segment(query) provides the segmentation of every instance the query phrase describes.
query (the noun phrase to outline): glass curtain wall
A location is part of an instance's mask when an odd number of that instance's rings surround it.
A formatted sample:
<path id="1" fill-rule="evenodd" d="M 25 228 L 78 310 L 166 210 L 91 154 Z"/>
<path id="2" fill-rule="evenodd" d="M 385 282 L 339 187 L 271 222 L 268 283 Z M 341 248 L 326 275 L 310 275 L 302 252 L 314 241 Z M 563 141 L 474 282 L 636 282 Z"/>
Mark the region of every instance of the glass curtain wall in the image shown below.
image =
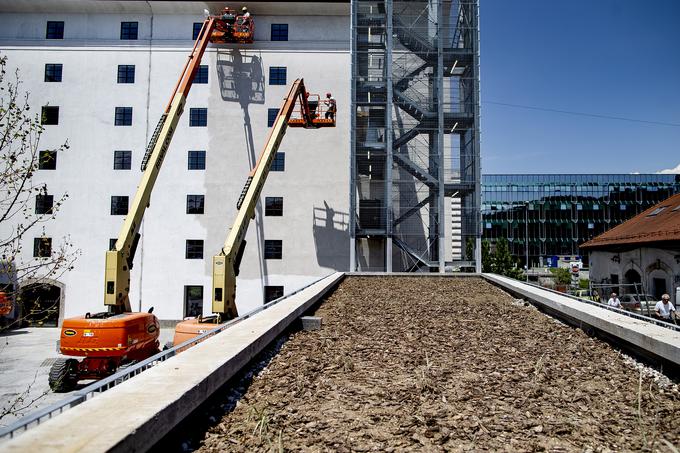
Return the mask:
<path id="1" fill-rule="evenodd" d="M 511 252 L 523 266 L 528 252 L 529 267 L 546 265 L 548 258 L 555 256 L 579 256 L 579 245 L 625 221 L 680 191 L 680 175 L 613 174 L 580 175 L 485 175 L 482 180 L 483 193 L 482 216 L 483 238 L 493 243 L 500 237 L 508 238 Z"/>
<path id="2" fill-rule="evenodd" d="M 480 233 L 479 127 L 478 26 L 478 6 L 476 0 L 458 1 L 435 0 L 415 1 L 371 1 L 353 0 L 352 5 L 352 118 L 351 269 L 375 271 L 445 271 L 444 249 L 450 242 L 446 241 L 445 203 L 450 195 L 461 200 L 461 235 L 477 244 Z M 475 257 L 465 257 L 473 266 Z"/>

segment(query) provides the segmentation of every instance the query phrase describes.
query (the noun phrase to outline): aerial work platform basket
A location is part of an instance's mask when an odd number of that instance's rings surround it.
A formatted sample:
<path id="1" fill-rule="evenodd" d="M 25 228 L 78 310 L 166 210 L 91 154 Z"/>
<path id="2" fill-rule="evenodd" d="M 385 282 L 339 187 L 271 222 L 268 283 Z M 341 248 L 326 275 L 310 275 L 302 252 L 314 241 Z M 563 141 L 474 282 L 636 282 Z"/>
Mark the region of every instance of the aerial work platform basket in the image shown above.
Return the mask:
<path id="1" fill-rule="evenodd" d="M 216 18 L 215 27 L 210 37 L 211 43 L 253 43 L 255 24 L 252 16 L 237 15 L 235 11 L 227 7 L 223 11 L 214 17 Z"/>
<path id="2" fill-rule="evenodd" d="M 336 118 L 337 107 L 334 98 L 321 100 L 319 94 L 307 94 L 307 104 L 309 108 L 310 123 L 312 128 L 329 127 L 335 127 L 336 123 L 335 116 Z M 300 102 L 289 118 L 288 123 L 288 127 L 310 127 L 305 119 L 304 105 Z"/>

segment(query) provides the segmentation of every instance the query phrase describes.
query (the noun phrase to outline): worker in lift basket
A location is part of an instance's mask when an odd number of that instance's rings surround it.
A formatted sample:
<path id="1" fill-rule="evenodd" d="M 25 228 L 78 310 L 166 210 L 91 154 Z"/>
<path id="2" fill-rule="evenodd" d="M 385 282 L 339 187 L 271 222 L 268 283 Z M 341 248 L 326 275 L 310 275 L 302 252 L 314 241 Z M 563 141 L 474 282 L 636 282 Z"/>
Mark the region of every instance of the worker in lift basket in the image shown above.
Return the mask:
<path id="1" fill-rule="evenodd" d="M 623 307 L 615 292 L 612 292 L 610 298 L 607 303 L 608 306 L 620 309 L 623 309 Z"/>
<path id="2" fill-rule="evenodd" d="M 243 6 L 241 10 L 243 18 L 249 18 L 251 16 L 249 12 L 247 7 L 245 6 Z"/>
<path id="3" fill-rule="evenodd" d="M 669 294 L 663 294 L 661 301 L 657 302 L 655 306 L 655 313 L 657 317 L 665 321 L 674 322 L 675 314 L 676 310 L 672 303 L 670 302 L 670 298 Z"/>
<path id="4" fill-rule="evenodd" d="M 331 118 L 330 119 L 334 120 L 335 118 L 335 114 L 337 109 L 336 100 L 333 98 L 331 93 L 330 92 L 326 94 L 326 99 L 324 103 L 328 108 L 325 117 L 327 119 Z"/>

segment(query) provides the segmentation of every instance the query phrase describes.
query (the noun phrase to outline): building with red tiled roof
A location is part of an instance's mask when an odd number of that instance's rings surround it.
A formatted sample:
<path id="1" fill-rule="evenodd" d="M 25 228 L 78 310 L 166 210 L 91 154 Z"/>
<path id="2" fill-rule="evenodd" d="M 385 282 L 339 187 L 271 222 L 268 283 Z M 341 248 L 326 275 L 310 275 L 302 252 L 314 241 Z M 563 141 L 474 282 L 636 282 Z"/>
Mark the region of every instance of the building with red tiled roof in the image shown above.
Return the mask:
<path id="1" fill-rule="evenodd" d="M 582 252 L 590 254 L 590 278 L 592 283 L 610 285 L 612 290 L 625 294 L 635 292 L 634 283 L 643 289 L 637 289 L 657 299 L 664 293 L 669 293 L 676 304 L 680 296 L 680 194 L 676 194 L 623 223 L 586 242 L 580 246 Z"/>

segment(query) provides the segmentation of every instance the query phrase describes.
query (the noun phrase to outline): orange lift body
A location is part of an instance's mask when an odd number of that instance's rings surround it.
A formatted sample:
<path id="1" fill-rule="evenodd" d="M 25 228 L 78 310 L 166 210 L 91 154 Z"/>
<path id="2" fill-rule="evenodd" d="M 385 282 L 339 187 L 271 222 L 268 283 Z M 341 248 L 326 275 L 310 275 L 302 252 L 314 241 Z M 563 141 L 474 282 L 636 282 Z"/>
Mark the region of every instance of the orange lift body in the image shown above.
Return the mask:
<path id="1" fill-rule="evenodd" d="M 64 320 L 59 343 L 60 352 L 65 355 L 85 358 L 79 361 L 75 359 L 59 359 L 51 368 L 49 378 L 50 387 L 55 391 L 71 391 L 79 379 L 98 379 L 113 373 L 122 364 L 144 359 L 159 351 L 159 341 L 160 326 L 157 317 L 151 313 L 131 312 L 129 297 L 130 272 L 139 235 L 139 229 L 145 210 L 149 205 L 152 190 L 199 66 L 200 62 L 209 42 L 215 43 L 252 42 L 254 23 L 251 17 L 234 16 L 233 22 L 224 12 L 219 15 L 207 17 L 182 72 L 147 150 L 142 166 L 143 174 L 128 215 L 121 230 L 114 250 L 107 252 L 105 276 L 105 301 L 108 311 Z"/>

